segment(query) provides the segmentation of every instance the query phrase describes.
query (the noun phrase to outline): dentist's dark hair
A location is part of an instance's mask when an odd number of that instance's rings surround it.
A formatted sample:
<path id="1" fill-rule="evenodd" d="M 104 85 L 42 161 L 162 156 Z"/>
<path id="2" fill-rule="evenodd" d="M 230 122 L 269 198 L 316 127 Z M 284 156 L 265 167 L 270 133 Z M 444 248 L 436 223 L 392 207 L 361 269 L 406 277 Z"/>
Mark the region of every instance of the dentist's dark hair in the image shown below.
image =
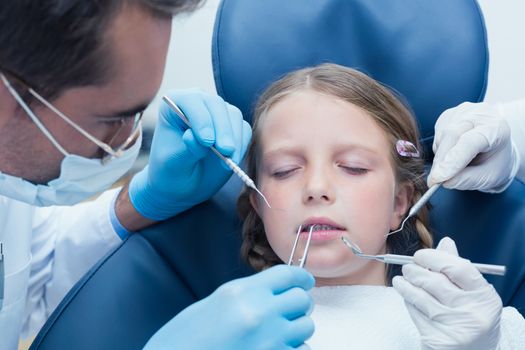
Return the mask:
<path id="1" fill-rule="evenodd" d="M 419 133 L 417 125 L 410 111 L 392 91 L 367 75 L 350 68 L 334 64 L 323 64 L 312 68 L 305 68 L 290 73 L 274 83 L 260 96 L 253 115 L 253 133 L 252 140 L 247 152 L 247 174 L 257 183 L 260 140 L 265 116 L 270 108 L 291 94 L 303 90 L 309 90 L 340 99 L 363 109 L 387 135 L 391 151 L 391 163 L 398 183 L 411 185 L 412 193 L 409 204 L 409 208 L 426 192 L 427 187 L 424 175 L 424 157 L 413 158 L 400 156 L 396 150 L 396 140 L 408 140 L 421 152 L 422 148 L 419 143 Z M 241 255 L 253 268 L 259 271 L 282 262 L 268 242 L 264 229 L 264 224 L 251 204 L 250 199 L 254 191 L 245 187 L 237 202 L 240 215 L 244 222 Z M 401 232 L 393 234 L 387 238 L 387 253 L 408 255 L 412 255 L 419 249 L 432 247 L 432 237 L 428 229 L 428 205 L 420 210 L 416 216 L 408 220 Z M 399 265 L 386 265 L 385 285 L 390 285 L 393 277 L 402 273 Z"/>
<path id="2" fill-rule="evenodd" d="M 191 11 L 200 5 L 201 0 L 25 0 L 2 0 L 0 7 L 0 70 L 21 80 L 48 99 L 56 98 L 66 89 L 73 87 L 102 84 L 108 79 L 112 68 L 117 63 L 112 61 L 112 51 L 106 36 L 108 26 L 125 6 L 137 6 L 154 17 L 170 19 L 173 15 Z"/>

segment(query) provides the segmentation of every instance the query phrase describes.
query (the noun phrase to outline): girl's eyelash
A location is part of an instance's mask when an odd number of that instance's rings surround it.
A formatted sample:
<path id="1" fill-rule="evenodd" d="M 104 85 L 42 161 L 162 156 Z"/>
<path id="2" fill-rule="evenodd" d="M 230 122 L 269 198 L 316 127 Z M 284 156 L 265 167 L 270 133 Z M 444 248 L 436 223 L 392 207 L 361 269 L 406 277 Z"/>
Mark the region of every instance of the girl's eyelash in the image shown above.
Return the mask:
<path id="1" fill-rule="evenodd" d="M 362 175 L 367 173 L 368 171 L 368 169 L 356 167 L 350 167 L 342 165 L 339 166 L 349 173 L 356 175 Z"/>
<path id="2" fill-rule="evenodd" d="M 277 171 L 272 174 L 273 177 L 278 178 L 283 178 L 290 174 L 298 168 L 293 168 L 291 169 L 290 169 L 282 171 Z"/>
<path id="3" fill-rule="evenodd" d="M 341 165 L 338 166 L 348 173 L 352 174 L 353 175 L 362 175 L 366 174 L 369 170 L 370 169 L 356 167 L 352 167 Z M 278 179 L 284 178 L 291 174 L 295 171 L 297 170 L 297 168 L 293 168 L 291 169 L 280 171 L 276 171 L 272 173 L 272 176 Z"/>

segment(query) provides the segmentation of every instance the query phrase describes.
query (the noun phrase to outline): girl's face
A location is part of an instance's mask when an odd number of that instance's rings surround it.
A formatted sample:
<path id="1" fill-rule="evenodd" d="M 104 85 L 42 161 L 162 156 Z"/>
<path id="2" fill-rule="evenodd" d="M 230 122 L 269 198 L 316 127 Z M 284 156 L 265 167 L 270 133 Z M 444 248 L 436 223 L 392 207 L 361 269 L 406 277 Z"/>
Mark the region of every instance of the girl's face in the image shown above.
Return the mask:
<path id="1" fill-rule="evenodd" d="M 370 254 L 384 253 L 386 248 L 386 232 L 398 227 L 409 204 L 410 186 L 397 184 L 391 160 L 391 147 L 384 132 L 366 112 L 353 104 L 309 90 L 300 90 L 289 95 L 271 108 L 260 123 L 260 148 L 258 168 L 258 186 L 267 197 L 273 209 L 269 209 L 257 196 L 252 195 L 251 201 L 263 221 L 269 243 L 278 256 L 284 261 L 288 261 L 297 230 L 302 225 L 301 243 L 297 250 L 296 259 L 302 255 L 309 227 L 316 223 L 305 267 L 317 278 L 318 285 L 342 284 L 385 284 L 385 267 L 382 263 L 358 258 L 345 246 L 339 237 L 346 236 L 359 245 L 363 252 Z"/>

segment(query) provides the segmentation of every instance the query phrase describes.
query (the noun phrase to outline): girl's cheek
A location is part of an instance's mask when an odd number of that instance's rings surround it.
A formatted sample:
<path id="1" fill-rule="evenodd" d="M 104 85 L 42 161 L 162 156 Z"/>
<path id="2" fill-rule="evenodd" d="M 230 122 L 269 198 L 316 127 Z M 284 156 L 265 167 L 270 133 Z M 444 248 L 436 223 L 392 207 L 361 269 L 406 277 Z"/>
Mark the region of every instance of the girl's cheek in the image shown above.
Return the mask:
<path id="1" fill-rule="evenodd" d="M 266 197 L 270 203 L 271 207 L 285 208 L 291 205 L 290 203 L 294 200 L 294 193 L 296 197 L 299 192 L 291 183 L 285 184 L 281 182 L 277 181 L 266 181 L 262 180 L 260 184 L 259 188 Z"/>

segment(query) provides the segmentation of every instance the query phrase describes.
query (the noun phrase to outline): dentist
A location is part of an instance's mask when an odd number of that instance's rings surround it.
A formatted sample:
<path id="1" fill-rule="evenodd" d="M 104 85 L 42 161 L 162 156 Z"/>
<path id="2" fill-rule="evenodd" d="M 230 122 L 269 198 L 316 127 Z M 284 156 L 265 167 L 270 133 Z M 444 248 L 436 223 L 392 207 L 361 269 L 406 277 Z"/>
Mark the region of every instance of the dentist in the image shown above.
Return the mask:
<path id="1" fill-rule="evenodd" d="M 190 119 L 194 129 L 188 131 L 167 108 L 161 109 L 152 144 L 149 164 L 121 188 L 107 191 L 94 201 L 75 204 L 104 191 L 131 168 L 141 145 L 141 120 L 143 111 L 157 92 L 163 75 L 173 15 L 190 11 L 199 5 L 200 0 L 118 0 L 96 1 L 68 0 L 4 0 L 0 6 L 0 242 L 3 250 L 0 258 L 0 309 L 0 349 L 16 349 L 20 334 L 31 335 L 38 330 L 75 282 L 99 259 L 134 231 L 175 215 L 211 197 L 232 175 L 209 150 L 212 145 L 237 163 L 242 159 L 251 136 L 251 128 L 243 119 L 239 110 L 217 97 L 198 91 L 173 91 L 170 96 Z M 300 348 L 313 331 L 313 323 L 307 315 L 312 303 L 306 292 L 314 285 L 313 277 L 304 270 L 285 266 L 278 266 L 259 274 L 227 283 L 207 298 L 187 308 L 156 333 L 147 345 L 148 349 L 172 348 L 257 349 L 262 348 L 285 349 Z M 187 339 L 188 332 L 198 333 L 219 309 L 224 319 L 206 328 L 207 339 Z"/>

